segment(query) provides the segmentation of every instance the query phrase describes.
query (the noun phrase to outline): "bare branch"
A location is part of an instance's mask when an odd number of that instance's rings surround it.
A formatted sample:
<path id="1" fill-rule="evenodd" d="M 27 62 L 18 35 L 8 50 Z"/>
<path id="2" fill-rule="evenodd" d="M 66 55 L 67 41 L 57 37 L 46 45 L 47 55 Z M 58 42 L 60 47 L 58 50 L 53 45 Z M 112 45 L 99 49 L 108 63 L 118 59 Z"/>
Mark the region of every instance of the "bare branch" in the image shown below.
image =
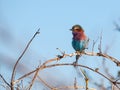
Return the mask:
<path id="1" fill-rule="evenodd" d="M 88 83 L 89 79 L 81 67 L 80 69 L 84 77 L 85 82 L 86 86 L 86 90 L 88 90 Z"/>
<path id="2" fill-rule="evenodd" d="M 117 84 L 119 84 L 119 82 L 116 81 L 114 81 L 109 78 L 100 72 L 100 73 L 98 69 L 97 70 L 96 69 L 93 69 L 87 66 L 82 65 L 78 64 L 76 66 L 83 67 L 83 68 L 86 68 L 92 71 L 97 73 L 108 80 L 115 85 L 118 89 L 119 87 L 117 87 Z M 42 70 L 46 68 L 56 67 L 56 66 L 74 66 L 74 64 L 73 63 L 64 63 L 64 64 L 52 64 L 52 65 L 46 65 L 45 67 L 44 65 L 42 66 L 42 67 L 39 68 L 39 70 Z M 34 72 L 38 70 L 38 68 L 32 72 Z M 23 78 L 20 78 L 23 79 Z M 44 67 L 43 66 L 44 66 Z M 28 75 L 28 74 L 27 74 Z M 19 80 L 20 80 L 20 79 Z"/>
<path id="3" fill-rule="evenodd" d="M 80 53 L 82 54 L 90 56 L 100 56 L 108 59 L 112 61 L 118 65 L 116 66 L 120 66 L 120 61 L 119 61 L 115 58 L 108 55 L 107 54 L 97 53 L 93 52 L 95 53 L 91 52 L 82 52 L 84 53 Z M 44 65 L 41 65 L 42 69 L 46 67 L 47 64 L 58 60 L 60 59 L 59 57 L 55 57 L 55 58 L 48 60 L 47 61 L 42 64 Z M 34 73 L 36 70 L 34 70 L 24 75 L 15 81 L 14 82 L 16 83 L 23 79 L 24 78 Z M 64 57 L 63 55 L 61 59 L 66 57 L 69 56 L 67 57 L 71 57 L 77 55 L 77 53 L 73 53 L 69 54 L 64 54 Z"/>
<path id="4" fill-rule="evenodd" d="M 36 35 L 40 33 L 39 31 L 40 29 L 37 30 L 37 31 L 30 40 L 24 50 L 20 56 L 17 60 L 13 68 L 11 79 L 11 90 L 14 90 L 14 80 L 15 76 L 16 68 L 19 62 L 25 53 L 32 41 L 35 37 Z"/>
<path id="5" fill-rule="evenodd" d="M 37 76 L 38 72 L 44 69 L 53 67 L 58 66 L 66 66 L 64 65 L 70 66 L 74 66 L 74 63 L 70 64 L 72 63 L 57 64 L 49 64 L 55 61 L 57 61 L 63 58 L 70 57 L 80 54 L 78 53 L 74 52 L 76 53 L 66 54 L 64 53 L 63 55 L 59 55 L 59 57 L 56 57 L 46 61 L 38 68 L 24 75 L 18 79 L 13 82 L 16 83 L 23 79 L 24 78 L 36 72 L 36 73 L 32 81 L 33 83 L 34 81 Z M 89 52 L 81 52 L 83 53 L 79 53 L 83 55 L 94 56 L 100 56 L 104 58 L 106 58 L 117 64 L 117 66 L 120 66 L 120 63 L 118 59 L 117 61 L 117 59 L 110 56 L 106 54 L 101 53 Z M 118 82 L 114 80 L 114 81 L 109 78 L 103 74 L 99 72 L 99 69 L 93 69 L 87 66 L 82 65 L 78 64 L 75 66 L 83 67 L 95 72 L 102 76 L 108 80 L 112 83 L 118 88 L 120 88 L 116 85 L 120 82 Z M 59 90 L 56 88 L 54 88 L 45 84 L 47 87 L 52 89 L 53 90 Z M 88 78 L 86 78 L 86 90 L 87 90 L 88 86 Z M 33 84 L 32 82 L 31 86 Z"/>
<path id="6" fill-rule="evenodd" d="M 35 74 L 32 80 L 28 89 L 29 90 L 31 89 L 36 78 L 38 74 L 40 66 L 37 68 L 37 69 Z"/>
<path id="7" fill-rule="evenodd" d="M 106 54 L 100 53 L 96 53 L 86 52 L 83 54 L 91 56 L 100 56 L 108 59 L 115 63 L 117 66 L 120 66 L 120 61 L 113 57 Z"/>
<path id="8" fill-rule="evenodd" d="M 7 86 L 12 87 L 10 85 L 0 73 L 0 76 L 4 82 Z"/>
<path id="9" fill-rule="evenodd" d="M 90 70 L 97 73 L 108 80 L 109 81 L 113 84 L 119 89 L 120 89 L 117 85 L 119 82 L 112 80 L 97 70 L 95 69 L 90 68 L 90 67 L 78 64 L 75 66 L 77 66 L 89 69 Z M 63 64 L 57 64 L 47 65 L 46 68 L 49 68 L 57 66 L 74 66 L 73 62 L 72 64 L 70 63 L 65 63 Z"/>
<path id="10" fill-rule="evenodd" d="M 39 76 L 37 78 L 46 86 L 51 89 L 55 88 L 53 87 L 48 84 Z"/>

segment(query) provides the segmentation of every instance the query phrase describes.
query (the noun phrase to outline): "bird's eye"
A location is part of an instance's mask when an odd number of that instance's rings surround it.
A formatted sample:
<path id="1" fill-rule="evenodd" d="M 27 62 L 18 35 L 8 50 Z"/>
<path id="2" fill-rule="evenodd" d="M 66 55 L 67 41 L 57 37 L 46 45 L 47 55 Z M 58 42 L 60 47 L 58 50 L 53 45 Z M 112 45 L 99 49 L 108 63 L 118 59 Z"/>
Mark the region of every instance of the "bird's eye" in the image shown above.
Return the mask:
<path id="1" fill-rule="evenodd" d="M 76 30 L 81 30 L 79 29 L 73 29 Z"/>
<path id="2" fill-rule="evenodd" d="M 80 31 L 80 29 L 74 29 L 74 31 Z"/>

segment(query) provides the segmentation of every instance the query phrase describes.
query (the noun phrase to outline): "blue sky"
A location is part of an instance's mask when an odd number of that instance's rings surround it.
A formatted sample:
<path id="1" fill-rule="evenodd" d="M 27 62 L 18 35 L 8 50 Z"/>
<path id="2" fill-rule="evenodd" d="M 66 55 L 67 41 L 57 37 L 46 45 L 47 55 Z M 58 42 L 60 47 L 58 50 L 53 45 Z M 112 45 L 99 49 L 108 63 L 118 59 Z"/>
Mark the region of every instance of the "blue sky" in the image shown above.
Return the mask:
<path id="1" fill-rule="evenodd" d="M 120 34 L 119 32 L 115 31 L 115 27 L 112 22 L 116 21 L 118 24 L 120 21 L 120 7 L 119 5 L 120 1 L 118 0 L 98 0 L 100 1 L 94 0 L 0 0 L 0 28 L 1 28 L 9 34 L 8 41 L 4 41 L 0 40 L 1 47 L 0 48 L 1 49 L 0 53 L 7 55 L 11 57 L 16 60 L 24 48 L 29 39 L 30 39 L 37 29 L 40 28 L 40 35 L 38 35 L 32 43 L 29 49 L 21 62 L 23 63 L 29 63 L 32 66 L 27 66 L 30 67 L 35 68 L 38 64 L 39 60 L 44 60 L 55 57 L 59 52 L 55 48 L 59 48 L 63 50 L 67 53 L 70 53 L 75 52 L 74 51 L 71 45 L 72 35 L 70 31 L 68 30 L 75 24 L 79 24 L 84 28 L 85 32 L 90 39 L 89 50 L 91 50 L 92 45 L 92 41 L 97 39 L 100 35 L 101 31 L 103 36 L 102 44 L 102 48 L 103 50 L 107 47 L 105 46 L 110 46 L 110 50 L 107 52 L 111 55 L 117 58 L 120 58 L 118 48 L 120 43 L 119 38 L 120 38 L 119 34 Z M 80 63 L 92 66 L 93 67 L 101 66 L 100 61 L 101 63 L 101 58 L 97 57 L 93 58 L 91 57 L 83 56 L 82 61 L 81 59 Z M 97 48 L 99 41 L 96 44 L 95 51 L 98 51 Z M 112 68 L 112 73 L 119 69 L 117 67 L 116 70 Z M 108 64 L 109 63 L 115 67 L 115 65 L 108 60 Z M 69 58 L 71 62 L 74 60 L 74 56 L 73 58 Z M 87 62 L 83 62 L 84 59 Z M 69 74 L 72 71 L 68 71 Z M 26 60 L 26 59 L 30 61 L 28 62 Z M 94 60 L 99 59 L 96 61 Z M 2 72 L 2 67 L 1 70 Z"/>

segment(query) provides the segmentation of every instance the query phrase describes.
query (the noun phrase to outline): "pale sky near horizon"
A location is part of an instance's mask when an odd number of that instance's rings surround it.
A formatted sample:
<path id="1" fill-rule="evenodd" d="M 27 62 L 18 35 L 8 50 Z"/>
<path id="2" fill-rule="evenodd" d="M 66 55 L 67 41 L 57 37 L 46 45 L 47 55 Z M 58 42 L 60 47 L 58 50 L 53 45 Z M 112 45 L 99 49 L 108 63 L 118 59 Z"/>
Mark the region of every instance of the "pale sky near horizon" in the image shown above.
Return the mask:
<path id="1" fill-rule="evenodd" d="M 104 51 L 107 46 L 109 46 L 108 54 L 109 54 L 118 59 L 120 59 L 119 52 L 120 54 L 119 46 L 120 42 L 119 37 L 120 39 L 120 32 L 116 31 L 113 22 L 115 22 L 120 23 L 120 0 L 87 0 L 0 0 L 0 29 L 7 32 L 7 38 L 5 39 L 9 41 L 2 41 L 2 37 L 0 37 L 0 45 L 1 43 L 0 49 L 1 49 L 0 53 L 11 57 L 16 60 L 33 34 L 37 31 L 38 28 L 40 28 L 40 33 L 35 39 L 32 43 L 25 58 L 24 57 L 22 63 L 25 59 L 25 63 L 34 64 L 33 67 L 34 68 L 38 65 L 40 58 L 45 60 L 51 58 L 55 57 L 57 54 L 61 54 L 55 48 L 59 48 L 67 53 L 71 53 L 75 51 L 74 50 L 71 45 L 72 37 L 72 33 L 68 30 L 75 24 L 79 24 L 84 28 L 85 32 L 90 39 L 89 50 L 90 51 L 92 47 L 93 40 L 95 40 L 99 37 L 102 31 L 102 37 L 103 35 L 102 44 L 102 50 Z M 101 67 L 101 64 L 99 65 L 100 61 L 101 62 L 101 58 L 97 57 L 93 58 L 85 56 L 83 56 L 82 61 L 81 59 L 80 63 L 94 67 Z M 111 68 L 112 73 L 115 75 L 117 74 L 113 72 L 115 72 L 120 69 L 116 67 L 114 63 L 111 63 L 108 59 L 108 64 L 115 66 L 114 67 L 116 68 Z M 99 43 L 99 39 L 95 46 L 95 50 L 97 53 L 97 47 Z M 70 62 L 74 60 L 73 56 L 71 59 L 70 57 Z M 26 60 L 30 59 L 29 63 Z M 0 71 L 2 72 L 2 68 L 1 67 Z M 2 35 L 1 32 L 0 35 Z M 33 61 L 36 60 L 36 62 Z M 67 72 L 70 73 L 70 71 Z M 90 60 L 87 59 L 89 58 Z M 86 62 L 83 61 L 85 60 Z"/>

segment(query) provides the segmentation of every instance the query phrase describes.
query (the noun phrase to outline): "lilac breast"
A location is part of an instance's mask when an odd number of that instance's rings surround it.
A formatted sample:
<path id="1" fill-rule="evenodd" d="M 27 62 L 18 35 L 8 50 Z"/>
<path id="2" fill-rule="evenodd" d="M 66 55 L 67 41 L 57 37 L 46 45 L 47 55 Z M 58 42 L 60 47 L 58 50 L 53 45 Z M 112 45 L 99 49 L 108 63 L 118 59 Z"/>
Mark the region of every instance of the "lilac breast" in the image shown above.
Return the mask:
<path id="1" fill-rule="evenodd" d="M 84 36 L 83 33 L 79 32 L 72 32 L 73 36 L 73 39 L 76 40 L 83 40 Z"/>

